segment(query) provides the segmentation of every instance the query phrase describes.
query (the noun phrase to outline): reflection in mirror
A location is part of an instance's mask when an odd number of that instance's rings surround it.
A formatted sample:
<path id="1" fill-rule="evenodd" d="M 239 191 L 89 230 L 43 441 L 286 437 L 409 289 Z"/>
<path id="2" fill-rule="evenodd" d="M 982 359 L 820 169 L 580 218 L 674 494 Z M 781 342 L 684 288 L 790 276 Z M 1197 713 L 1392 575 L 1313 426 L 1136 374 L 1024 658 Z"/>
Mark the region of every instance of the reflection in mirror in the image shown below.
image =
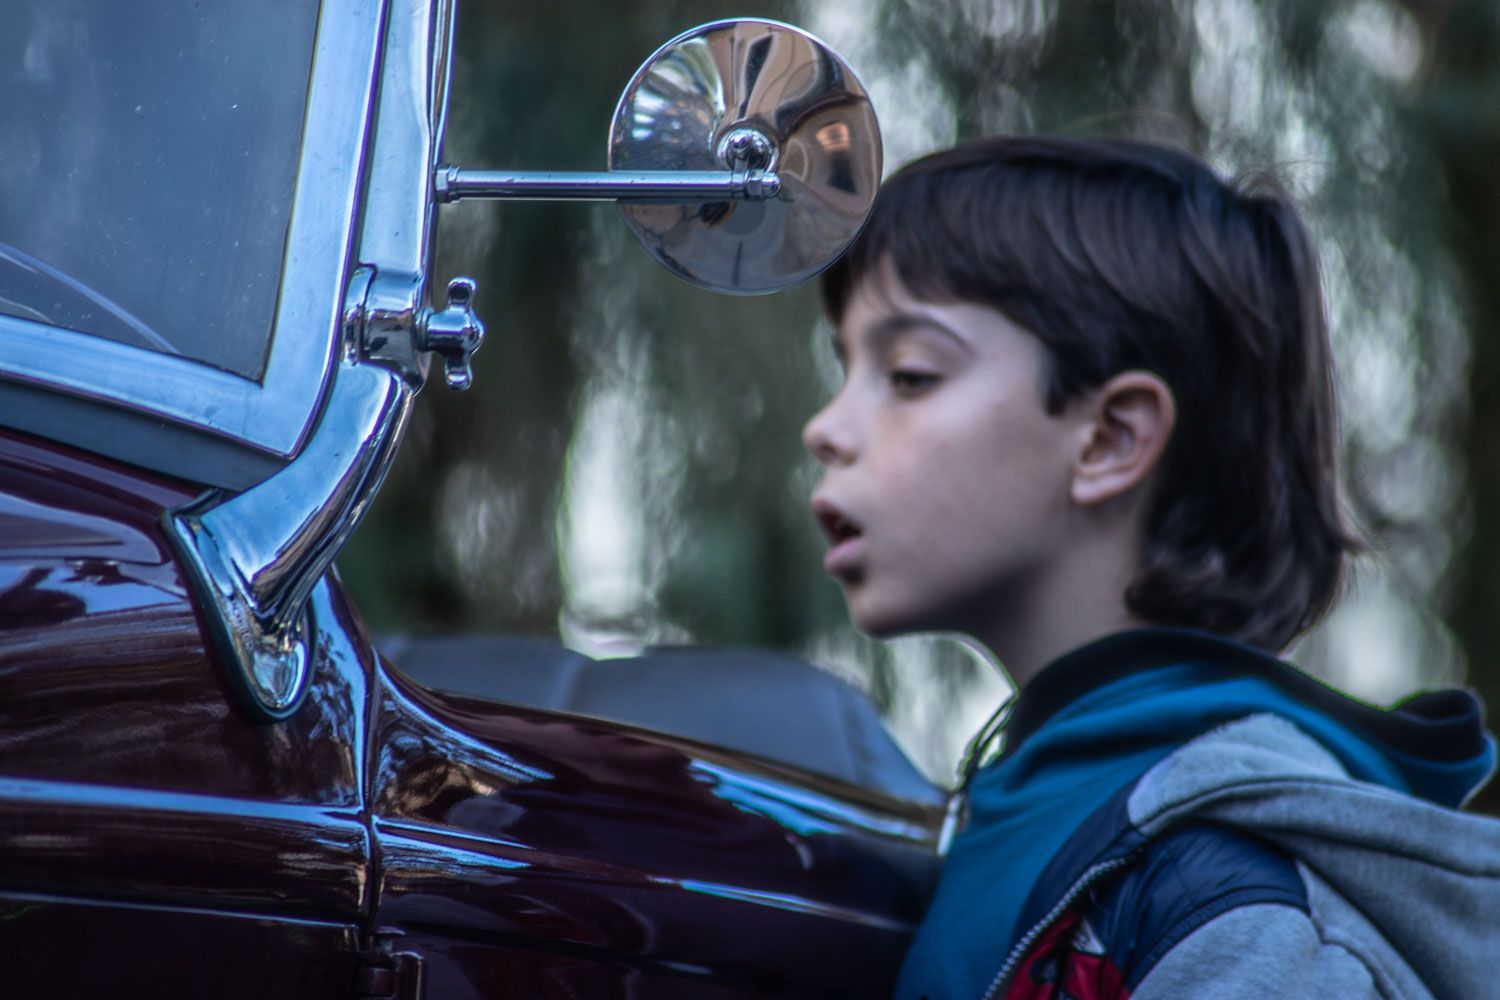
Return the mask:
<path id="1" fill-rule="evenodd" d="M 621 204 L 622 213 L 647 252 L 680 277 L 716 291 L 748 295 L 776 291 L 808 279 L 828 266 L 857 234 L 869 211 L 881 174 L 881 146 L 877 120 L 863 86 L 838 56 L 807 32 L 775 21 L 750 19 L 709 23 L 671 40 L 648 59 L 626 88 L 617 106 L 611 131 L 609 165 L 612 170 L 771 170 L 780 178 L 781 192 L 775 199 L 684 204 Z"/>

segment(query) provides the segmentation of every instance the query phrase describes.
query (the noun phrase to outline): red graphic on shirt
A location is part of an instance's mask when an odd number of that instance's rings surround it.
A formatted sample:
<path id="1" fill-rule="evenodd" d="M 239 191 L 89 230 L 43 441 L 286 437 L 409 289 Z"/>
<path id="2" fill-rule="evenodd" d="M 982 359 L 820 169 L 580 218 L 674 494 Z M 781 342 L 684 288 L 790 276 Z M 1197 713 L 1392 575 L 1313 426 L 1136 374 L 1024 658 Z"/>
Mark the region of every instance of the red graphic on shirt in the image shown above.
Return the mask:
<path id="1" fill-rule="evenodd" d="M 1049 928 L 1024 956 L 1005 995 L 1006 1000 L 1128 1000 L 1130 995 L 1120 971 L 1106 953 L 1103 946 L 1080 911 L 1075 909 L 1068 911 Z"/>

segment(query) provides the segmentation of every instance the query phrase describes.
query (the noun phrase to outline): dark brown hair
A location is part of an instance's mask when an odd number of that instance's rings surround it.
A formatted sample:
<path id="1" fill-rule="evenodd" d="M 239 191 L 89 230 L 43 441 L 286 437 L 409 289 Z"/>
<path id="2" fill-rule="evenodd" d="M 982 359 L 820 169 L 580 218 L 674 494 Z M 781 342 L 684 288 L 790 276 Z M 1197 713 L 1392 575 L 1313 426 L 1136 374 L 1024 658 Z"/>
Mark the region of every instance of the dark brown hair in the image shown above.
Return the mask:
<path id="1" fill-rule="evenodd" d="M 1155 478 L 1138 574 L 1125 592 L 1127 607 L 1149 622 L 1201 628 L 1277 651 L 1324 615 L 1338 591 L 1345 554 L 1359 547 L 1341 514 L 1337 486 L 1337 426 L 1327 335 L 1314 249 L 1288 197 L 1268 178 L 1231 186 L 1186 152 L 1146 143 L 1030 137 L 997 137 L 970 142 L 913 162 L 885 182 L 862 236 L 821 280 L 826 311 L 837 323 L 857 285 L 888 260 L 911 294 L 930 301 L 970 301 L 995 308 L 1039 337 L 1049 358 L 1043 399 L 1050 414 L 1124 370 L 1148 370 L 1163 378 L 1177 398 L 1177 423 Z"/>

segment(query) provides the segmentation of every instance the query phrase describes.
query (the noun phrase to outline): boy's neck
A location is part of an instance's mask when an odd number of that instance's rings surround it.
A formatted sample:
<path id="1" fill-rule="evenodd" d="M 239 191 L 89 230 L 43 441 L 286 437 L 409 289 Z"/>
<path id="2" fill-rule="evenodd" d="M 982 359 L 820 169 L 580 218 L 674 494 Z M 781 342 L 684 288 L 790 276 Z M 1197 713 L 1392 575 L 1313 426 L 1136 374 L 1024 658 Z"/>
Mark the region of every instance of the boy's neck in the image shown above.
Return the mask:
<path id="1" fill-rule="evenodd" d="M 1115 632 L 1151 625 L 1128 609 L 1123 595 L 1138 571 L 1137 547 L 1132 539 L 1127 545 L 1112 540 L 1100 545 L 1084 545 L 1074 551 L 1074 556 L 1050 567 L 1045 579 L 1031 581 L 1024 594 L 1007 597 L 1003 611 L 988 617 L 987 626 L 973 634 L 999 661 L 1019 692 L 1050 663 L 1070 651 Z"/>
<path id="2" fill-rule="evenodd" d="M 1048 665 L 1073 650 L 1117 632 L 1146 626 L 1150 623 L 1130 614 L 1122 608 L 1120 616 L 1109 618 L 1097 618 L 1088 622 L 1070 621 L 1049 631 L 1038 630 L 1032 634 L 1001 640 L 990 646 L 1018 691 L 1024 690 L 1031 680 Z"/>

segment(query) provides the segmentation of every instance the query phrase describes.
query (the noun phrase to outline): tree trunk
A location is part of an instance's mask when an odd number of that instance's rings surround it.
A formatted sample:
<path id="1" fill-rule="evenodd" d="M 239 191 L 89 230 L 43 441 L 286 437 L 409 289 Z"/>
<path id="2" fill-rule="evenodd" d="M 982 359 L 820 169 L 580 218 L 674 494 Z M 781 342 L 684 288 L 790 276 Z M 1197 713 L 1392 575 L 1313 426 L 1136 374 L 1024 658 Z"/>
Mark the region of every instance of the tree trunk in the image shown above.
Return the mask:
<path id="1" fill-rule="evenodd" d="M 1448 243 L 1465 285 L 1472 347 L 1468 411 L 1461 448 L 1468 469 L 1469 537 L 1458 539 L 1449 622 L 1468 657 L 1469 681 L 1492 711 L 1500 702 L 1500 564 L 1500 339 L 1500 159 L 1500 17 L 1490 0 L 1464 0 L 1445 11 L 1421 10 L 1428 28 L 1432 73 L 1420 107 L 1446 182 Z M 1492 782 L 1473 804 L 1477 810 L 1500 815 L 1500 783 Z"/>

